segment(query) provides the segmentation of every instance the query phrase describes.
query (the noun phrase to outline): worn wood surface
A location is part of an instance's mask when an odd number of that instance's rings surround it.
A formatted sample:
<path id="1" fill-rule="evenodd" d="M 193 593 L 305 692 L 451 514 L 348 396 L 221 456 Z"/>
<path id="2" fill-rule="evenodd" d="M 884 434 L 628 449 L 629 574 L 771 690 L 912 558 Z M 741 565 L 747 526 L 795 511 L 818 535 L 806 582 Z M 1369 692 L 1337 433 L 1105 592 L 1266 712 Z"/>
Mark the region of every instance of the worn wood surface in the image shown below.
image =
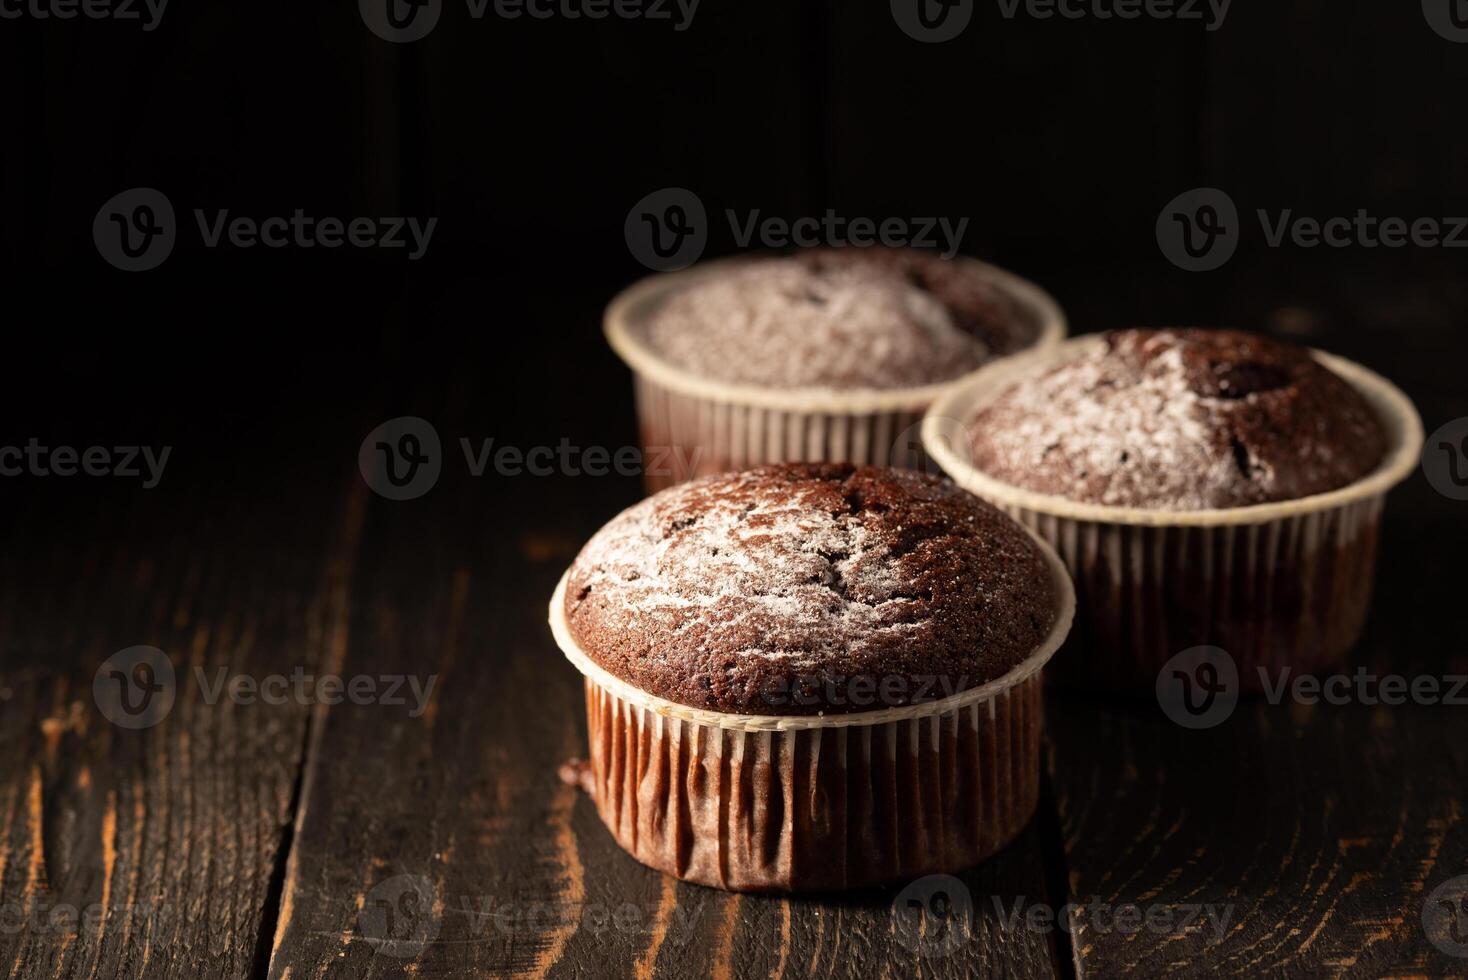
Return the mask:
<path id="1" fill-rule="evenodd" d="M 339 546 L 333 513 L 341 480 L 318 492 L 304 479 L 292 486 L 170 485 L 168 470 L 157 490 L 137 490 L 106 483 L 20 494 L 8 484 L 0 618 L 0 970 L 8 977 L 160 977 L 247 976 L 261 972 L 269 950 L 262 937 L 273 923 L 305 746 L 309 710 L 299 705 L 236 704 L 218 694 L 218 678 L 315 671 L 324 650 L 332 597 L 330 572 Z M 152 726 L 133 730 L 111 723 L 93 696 L 94 673 L 113 653 L 141 643 L 162 649 L 172 664 L 172 707 Z"/>
<path id="2" fill-rule="evenodd" d="M 1427 942 L 1420 918 L 1427 893 L 1468 870 L 1463 709 L 1244 705 L 1218 729 L 1189 733 L 1148 707 L 1052 696 L 1042 808 L 1019 842 L 961 880 L 974 926 L 946 955 L 924 957 L 902 942 L 891 907 L 903 890 L 788 900 L 727 895 L 659 877 L 618 852 L 588 802 L 556 779 L 556 764 L 585 750 L 580 684 L 543 627 L 545 597 L 581 540 L 640 492 L 636 478 L 467 476 L 456 438 L 617 448 L 637 439 L 627 376 L 596 330 L 605 299 L 643 271 L 622 240 L 627 208 L 657 186 L 689 186 L 709 207 L 709 257 L 737 247 L 727 215 L 969 218 L 963 248 L 1035 278 L 1059 298 L 1077 333 L 1131 324 L 1244 324 L 1328 348 L 1380 369 L 1416 398 L 1429 430 L 1468 413 L 1468 299 L 1459 251 L 1267 248 L 1253 210 L 1440 217 L 1465 212 L 1465 138 L 1451 96 L 1468 76 L 1466 49 L 1433 35 L 1412 3 L 1366 12 L 1304 0 L 1233 6 L 1223 31 L 1157 21 L 1041 19 L 978 3 L 964 41 L 918 46 L 894 30 L 887 4 L 799 3 L 702 6 L 692 30 L 632 21 L 470 20 L 461 6 L 422 44 L 378 44 L 348 3 L 303 17 L 241 5 L 172 5 L 158 31 L 61 18 L 6 21 L 0 75 L 15 98 L 0 175 L 10 352 L 0 398 L 0 446 L 53 432 L 63 443 L 174 442 L 177 460 L 157 491 L 21 477 L 0 479 L 0 974 L 7 977 L 752 976 L 1468 975 L 1468 963 Z M 188 226 L 195 207 L 247 215 L 438 215 L 444 220 L 423 263 L 331 250 L 209 250 L 191 230 L 161 271 L 124 277 L 99 260 L 88 232 L 99 203 L 130 186 L 159 186 Z M 1417 475 L 1391 498 L 1378 601 L 1356 664 L 1409 675 L 1463 672 L 1464 505 L 1444 500 Z M 426 712 L 379 704 L 208 704 L 193 668 L 266 676 L 294 671 L 436 679 Z M 358 439 L 384 417 L 430 415 L 445 437 L 446 475 L 424 499 L 396 504 L 370 494 L 353 469 Z M 1232 193 L 1250 228 L 1229 266 L 1202 276 L 1169 265 L 1152 237 L 1158 208 L 1186 188 L 1213 185 Z M 110 724 L 91 696 L 99 664 L 137 643 L 165 650 L 182 680 L 169 716 L 143 731 Z M 1127 932 L 1097 922 L 1099 905 L 1226 910 L 1228 926 Z"/>
<path id="3" fill-rule="evenodd" d="M 1049 699 L 1048 788 L 1034 823 L 1009 850 L 960 876 L 972 922 L 949 946 L 905 943 L 892 905 L 905 890 L 794 899 L 730 895 L 673 881 L 634 863 L 615 847 L 588 801 L 556 778 L 557 763 L 584 750 L 581 687 L 544 630 L 544 601 L 581 539 L 638 492 L 634 479 L 472 477 L 448 466 L 438 487 L 415 502 L 378 499 L 349 471 L 303 497 L 241 491 L 228 503 L 188 508 L 184 494 L 128 500 L 125 521 L 106 508 L 74 535 L 79 551 L 47 550 L 39 530 L 67 499 L 17 515 L 5 560 L 3 714 L 0 718 L 0 958 L 12 976 L 966 976 L 1140 976 L 1202 972 L 1245 975 L 1444 976 L 1465 971 L 1426 939 L 1419 917 L 1426 892 L 1468 868 L 1461 807 L 1468 766 L 1461 709 L 1243 705 L 1218 729 L 1187 733 L 1145 702 L 1126 706 L 1057 692 Z M 211 705 L 184 679 L 174 708 L 158 726 L 134 733 L 108 723 L 90 696 L 91 673 L 110 652 L 137 641 L 166 649 L 181 671 L 220 664 L 254 676 L 301 667 L 326 673 L 435 680 L 426 710 L 414 717 L 408 705 Z M 1448 602 L 1455 587 L 1431 561 L 1410 561 L 1455 526 L 1445 502 L 1416 486 L 1393 518 L 1377 617 L 1357 661 L 1376 670 L 1468 670 L 1427 618 L 1391 625 L 1418 602 Z M 1126 928 L 1107 916 L 1126 905 L 1197 917 L 1188 928 Z M 52 922 L 61 906 L 106 909 L 97 924 Z M 1413 651 L 1394 649 L 1393 636 L 1411 637 Z M 1074 933 L 1050 924 L 1054 909 Z"/>
<path id="4" fill-rule="evenodd" d="M 435 675 L 437 697 L 421 719 L 393 715 L 376 706 L 344 706 L 325 712 L 312 744 L 270 967 L 272 977 L 414 975 L 641 976 L 966 975 L 1053 975 L 1059 967 L 1049 936 L 1001 927 L 991 896 L 1047 902 L 1041 823 L 994 862 L 962 877 L 976 916 L 953 954 L 923 960 L 896 938 L 891 907 L 897 889 L 845 898 L 789 899 L 729 895 L 668 879 L 631 861 L 604 831 L 590 801 L 557 778 L 559 762 L 585 752 L 584 702 L 579 676 L 565 668 L 544 627 L 547 597 L 579 541 L 601 521 L 601 507 L 567 507 L 586 485 L 524 486 L 501 522 L 480 521 L 483 493 L 466 478 L 434 489 L 438 503 L 374 501 L 365 524 L 346 628 L 347 672 Z"/>

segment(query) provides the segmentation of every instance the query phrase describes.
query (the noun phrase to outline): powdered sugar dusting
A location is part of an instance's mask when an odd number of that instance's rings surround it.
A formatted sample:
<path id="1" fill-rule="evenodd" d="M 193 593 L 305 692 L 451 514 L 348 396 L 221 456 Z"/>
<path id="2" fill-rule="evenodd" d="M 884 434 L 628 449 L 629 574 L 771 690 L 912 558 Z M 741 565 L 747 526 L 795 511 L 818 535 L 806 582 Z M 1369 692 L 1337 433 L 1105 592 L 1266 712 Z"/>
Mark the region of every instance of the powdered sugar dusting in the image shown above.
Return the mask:
<path id="1" fill-rule="evenodd" d="M 894 270 L 869 262 L 828 263 L 820 267 L 793 257 L 756 261 L 708 278 L 670 296 L 645 323 L 647 343 L 670 362 L 705 378 L 770 387 L 886 388 L 920 386 L 954 378 L 983 364 L 990 352 L 980 340 L 959 328 L 944 303 Z"/>
<path id="2" fill-rule="evenodd" d="M 900 593 L 900 578 L 887 561 L 891 551 L 867 529 L 862 517 L 815 508 L 798 489 L 786 498 L 748 502 L 736 496 L 706 497 L 702 484 L 685 484 L 621 514 L 591 541 L 578 561 L 591 571 L 582 584 L 609 597 L 613 615 L 651 617 L 675 634 L 711 617 L 723 623 L 756 625 L 769 644 L 743 648 L 743 655 L 792 660 L 795 666 L 814 666 L 824 655 L 874 629 L 911 630 L 913 624 L 894 618 L 887 606 L 914 601 Z M 697 521 L 683 526 L 676 515 L 698 512 Z"/>
<path id="3" fill-rule="evenodd" d="M 1047 567 L 1029 537 L 1006 517 L 952 485 L 917 473 L 833 464 L 787 464 L 681 484 L 625 511 L 603 528 L 579 554 L 568 582 L 565 605 L 573 634 L 592 658 L 637 685 L 681 703 L 721 710 L 781 713 L 759 701 L 764 684 L 803 675 L 828 677 L 941 675 L 959 690 L 998 676 L 1034 650 L 1053 621 L 1054 599 Z"/>
<path id="4" fill-rule="evenodd" d="M 1297 349 L 1230 331 L 1118 331 L 1086 355 L 1012 386 L 970 422 L 975 465 L 995 477 L 1040 491 L 1105 505 L 1190 510 L 1235 506 L 1320 492 L 1359 477 L 1380 459 L 1379 434 L 1359 396 Z"/>

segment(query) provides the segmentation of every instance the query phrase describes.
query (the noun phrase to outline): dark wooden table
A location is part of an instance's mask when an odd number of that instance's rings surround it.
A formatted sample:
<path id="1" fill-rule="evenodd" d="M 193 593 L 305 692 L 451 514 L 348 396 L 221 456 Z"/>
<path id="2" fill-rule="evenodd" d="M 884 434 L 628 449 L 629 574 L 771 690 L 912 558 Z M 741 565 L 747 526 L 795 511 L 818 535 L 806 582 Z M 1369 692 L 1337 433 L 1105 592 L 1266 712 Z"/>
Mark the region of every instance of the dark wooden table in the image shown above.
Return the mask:
<path id="1" fill-rule="evenodd" d="M 427 402 L 392 396 L 299 433 L 306 451 L 261 471 L 244 451 L 190 470 L 182 446 L 177 474 L 153 491 L 26 481 L 7 483 L 0 614 L 0 975 L 14 977 L 719 976 L 1439 976 L 1468 974 L 1468 964 L 1428 940 L 1423 903 L 1439 884 L 1468 872 L 1468 722 L 1464 707 L 1243 703 L 1223 725 L 1195 733 L 1172 724 L 1150 703 L 1123 704 L 1056 692 L 1049 698 L 1045 794 L 1030 828 L 997 858 L 950 881 L 852 895 L 790 899 L 732 895 L 679 883 L 637 865 L 614 846 L 587 799 L 557 778 L 557 764 L 586 750 L 580 678 L 560 657 L 544 624 L 547 596 L 582 540 L 640 492 L 635 478 L 471 476 L 458 464 L 422 499 L 394 503 L 370 493 L 354 469 L 357 443 L 375 422 L 414 409 L 437 415 L 450 460 L 461 435 L 518 441 L 448 388 Z M 1374 618 L 1350 666 L 1404 674 L 1468 672 L 1461 618 L 1466 506 L 1439 497 L 1419 474 L 1391 498 Z M 1276 313 L 1267 323 L 1380 365 L 1418 398 L 1429 427 L 1468 412 L 1460 382 L 1462 293 L 1446 279 L 1434 288 L 1392 284 L 1397 305 L 1363 305 L 1350 281 L 1317 285 L 1333 303 Z M 237 703 L 208 695 L 221 668 L 225 674 L 436 679 L 424 712 L 407 704 Z M 109 655 L 140 643 L 165 650 L 177 673 L 175 704 L 156 726 L 133 730 L 108 722 L 93 697 L 94 674 Z M 927 903 L 930 930 L 917 939 L 905 929 L 910 897 Z M 607 360 L 592 360 L 610 392 L 625 384 Z M 630 433 L 625 393 L 607 411 Z M 1392 329 L 1411 319 L 1413 343 Z M 1052 909 L 1073 929 L 1047 926 Z"/>

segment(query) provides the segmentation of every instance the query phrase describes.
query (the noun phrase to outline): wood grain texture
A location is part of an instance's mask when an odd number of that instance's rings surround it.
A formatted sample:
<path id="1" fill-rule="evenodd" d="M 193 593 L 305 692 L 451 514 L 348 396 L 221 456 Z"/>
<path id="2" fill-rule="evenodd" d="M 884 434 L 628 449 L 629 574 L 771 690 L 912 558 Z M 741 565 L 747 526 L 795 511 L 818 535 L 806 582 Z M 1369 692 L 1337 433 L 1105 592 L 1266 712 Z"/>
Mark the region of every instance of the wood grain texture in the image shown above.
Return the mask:
<path id="1" fill-rule="evenodd" d="M 300 704 L 240 704 L 210 693 L 218 677 L 314 671 L 320 651 L 329 569 L 341 528 L 328 519 L 336 493 L 315 484 L 310 506 L 302 509 L 304 485 L 287 494 L 266 488 L 251 500 L 214 485 L 208 498 L 185 476 L 170 485 L 169 473 L 156 491 L 127 491 L 104 482 L 11 501 L 0 594 L 0 887 L 0 972 L 7 977 L 148 977 L 249 976 L 256 964 L 260 934 L 271 917 L 303 753 L 308 711 Z M 141 643 L 159 647 L 173 663 L 175 702 L 153 727 L 129 729 L 111 723 L 93 696 L 93 673 L 115 651 Z"/>
<path id="2" fill-rule="evenodd" d="M 999 928 L 990 894 L 1044 901 L 1046 884 L 1039 832 L 1033 828 L 992 863 L 962 878 L 971 895 L 975 924 L 958 949 L 923 959 L 896 936 L 892 904 L 898 888 L 821 900 L 736 896 L 668 879 L 638 864 L 618 848 L 584 795 L 559 781 L 556 768 L 568 757 L 586 754 L 581 679 L 556 650 L 545 622 L 545 602 L 580 539 L 602 520 L 587 508 L 556 510 L 594 485 L 585 480 L 538 484 L 533 478 L 514 491 L 513 521 L 480 521 L 481 500 L 470 489 L 438 488 L 446 497 L 429 507 L 373 501 L 352 594 L 344 674 L 411 671 L 436 677 L 432 707 L 416 720 L 373 706 L 339 706 L 325 714 L 307 774 L 269 971 L 271 977 L 396 975 L 631 976 L 871 976 L 1054 975 L 1055 959 L 1049 936 Z M 412 550 L 413 563 L 392 560 Z"/>
<path id="3" fill-rule="evenodd" d="M 1062 712 L 1054 764 L 1074 902 L 1079 976 L 1155 975 L 1205 968 L 1211 975 L 1376 977 L 1392 973 L 1451 975 L 1463 967 L 1429 944 L 1421 926 L 1422 900 L 1438 882 L 1468 870 L 1460 789 L 1468 776 L 1468 756 L 1453 709 L 1273 706 L 1243 705 L 1218 729 L 1190 733 L 1152 714 L 1073 703 Z M 1114 911 L 1123 905 L 1159 909 L 1157 927 L 1117 921 Z"/>

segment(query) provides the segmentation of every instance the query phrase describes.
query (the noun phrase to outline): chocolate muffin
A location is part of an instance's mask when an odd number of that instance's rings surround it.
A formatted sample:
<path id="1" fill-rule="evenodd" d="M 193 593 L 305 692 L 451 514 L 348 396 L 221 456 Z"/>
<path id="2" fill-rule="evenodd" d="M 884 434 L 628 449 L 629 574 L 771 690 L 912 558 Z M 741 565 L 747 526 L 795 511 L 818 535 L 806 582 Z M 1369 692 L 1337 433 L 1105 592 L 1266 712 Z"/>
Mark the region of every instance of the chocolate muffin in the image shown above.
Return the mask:
<path id="1" fill-rule="evenodd" d="M 1369 607 L 1386 492 L 1415 470 L 1422 443 L 1421 422 L 1409 399 L 1385 379 L 1342 358 L 1231 330 L 1123 330 L 1082 337 L 988 366 L 935 401 L 923 425 L 924 448 L 958 484 L 998 506 L 1053 546 L 1067 566 L 1077 597 L 1076 627 L 1047 674 L 1086 688 L 1142 693 L 1173 705 L 1198 648 L 1223 648 L 1233 671 L 1222 682 L 1236 690 L 1259 690 L 1279 671 L 1306 673 L 1328 668 L 1344 656 L 1361 634 Z"/>
<path id="2" fill-rule="evenodd" d="M 705 478 L 666 490 L 616 517 L 582 551 L 550 599 L 550 626 L 563 653 L 585 678 L 589 758 L 562 766 L 561 777 L 584 788 L 617 842 L 639 861 L 680 878 L 730 890 L 796 892 L 853 888 L 963 869 L 1013 841 L 1032 814 L 1039 793 L 1043 667 L 1063 641 L 1074 612 L 1074 591 L 1056 555 L 999 512 L 946 482 L 923 474 L 841 464 L 787 464 Z"/>
<path id="3" fill-rule="evenodd" d="M 919 387 L 952 379 L 976 369 L 990 359 L 1029 346 L 1038 336 L 1039 325 L 996 287 L 964 266 L 921 251 L 892 249 L 818 249 L 787 257 L 760 259 L 730 266 L 668 296 L 643 325 L 648 347 L 672 365 L 711 380 L 773 388 L 885 389 Z"/>
<path id="4" fill-rule="evenodd" d="M 1133 330 L 1112 331 L 1092 351 L 1017 383 L 984 406 L 969 422 L 974 467 L 1003 482 L 1081 502 L 1123 507 L 1182 511 L 1230 508 L 1297 499 L 1345 487 L 1377 469 L 1386 451 L 1387 439 L 1377 415 L 1355 388 L 1321 364 L 1304 348 L 1234 330 Z"/>
<path id="5" fill-rule="evenodd" d="M 1031 536 L 1007 517 L 948 481 L 912 472 L 837 464 L 790 464 L 707 478 L 665 491 L 618 515 L 587 544 L 570 570 L 564 610 L 575 641 L 603 668 L 646 692 L 679 704 L 721 713 L 814 714 L 892 707 L 949 696 L 999 678 L 1035 651 L 1055 624 L 1057 599 L 1045 559 Z"/>
<path id="6" fill-rule="evenodd" d="M 916 430 L 925 409 L 959 378 L 1016 351 L 1052 347 L 1065 335 L 1065 317 L 1052 299 L 1036 286 L 1001 269 L 967 257 L 948 259 L 910 249 L 813 249 L 788 256 L 717 260 L 645 279 L 619 294 L 606 311 L 607 341 L 633 371 L 647 486 L 651 492 L 699 476 L 788 461 L 835 461 L 918 468 L 925 463 Z"/>

